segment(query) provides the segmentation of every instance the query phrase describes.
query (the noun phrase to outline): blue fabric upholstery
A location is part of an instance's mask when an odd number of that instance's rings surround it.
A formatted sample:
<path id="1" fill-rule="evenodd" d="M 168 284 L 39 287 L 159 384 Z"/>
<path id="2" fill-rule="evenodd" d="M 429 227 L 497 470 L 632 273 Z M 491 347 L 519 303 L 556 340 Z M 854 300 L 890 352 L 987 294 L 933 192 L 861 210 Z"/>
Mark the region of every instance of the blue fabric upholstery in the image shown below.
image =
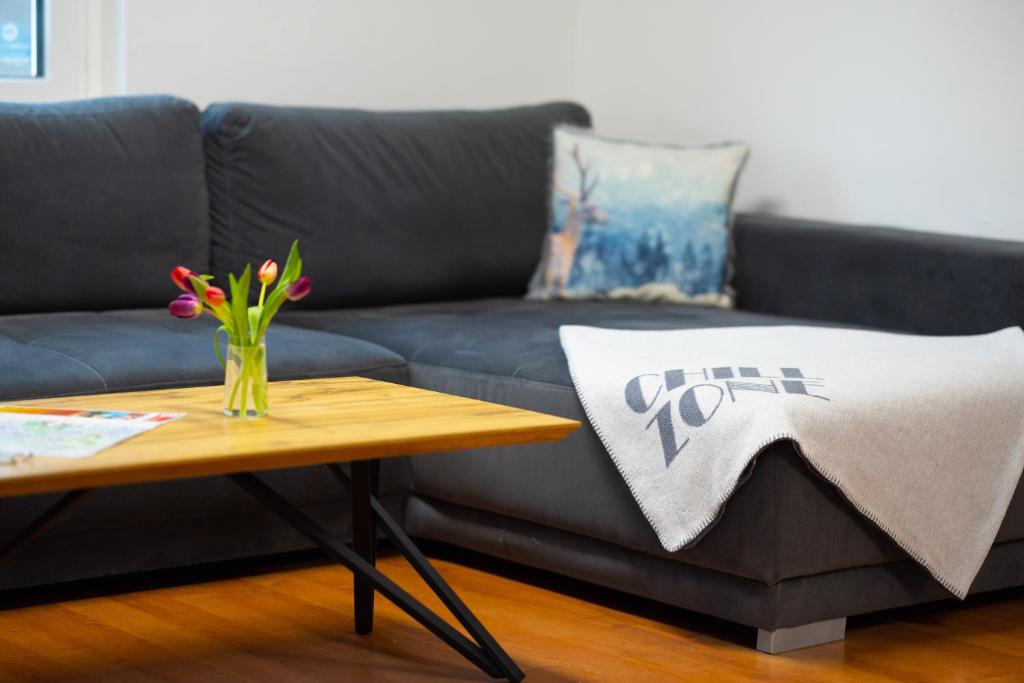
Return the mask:
<path id="1" fill-rule="evenodd" d="M 216 324 L 211 317 L 188 321 L 172 318 L 165 309 L 16 315 L 0 317 L 0 401 L 57 395 L 135 390 L 222 383 L 223 373 L 214 352 L 212 338 Z M 404 358 L 372 342 L 275 324 L 267 335 L 269 379 L 294 379 L 357 374 L 396 382 L 406 382 L 407 374 Z"/>
<path id="2" fill-rule="evenodd" d="M 40 105 L 0 104 L 0 236 L 3 285 L 0 289 L 0 313 L 105 309 L 164 305 L 169 297 L 167 276 L 171 268 L 180 263 L 204 273 L 209 263 L 209 226 L 203 150 L 196 106 L 186 101 L 169 97 L 131 97 Z"/>
<path id="3" fill-rule="evenodd" d="M 623 302 L 539 302 L 516 299 L 494 299 L 333 311 L 299 311 L 285 314 L 289 323 L 368 339 L 397 351 L 410 362 L 410 380 L 416 386 L 578 419 L 584 426 L 562 442 L 438 455 L 410 460 L 417 496 L 566 531 L 646 553 L 772 584 L 795 577 L 897 561 L 906 554 L 852 510 L 832 486 L 809 471 L 787 442 L 766 449 L 747 481 L 728 504 L 717 526 L 693 547 L 671 554 L 663 549 L 581 409 L 556 332 L 560 323 L 634 329 L 671 329 L 825 323 L 715 308 Z M 1021 485 L 997 540 L 1024 539 L 1024 489 Z"/>
<path id="4" fill-rule="evenodd" d="M 213 237 L 213 271 L 219 276 L 270 256 L 283 258 L 293 238 L 300 238 L 305 270 L 318 289 L 302 304 L 317 308 L 453 299 L 475 296 L 522 295 L 540 256 L 547 219 L 548 176 L 551 128 L 556 123 L 590 124 L 586 110 L 573 103 L 552 104 L 493 111 L 387 112 L 216 104 L 205 110 L 202 119 L 207 151 Z"/>
<path id="5" fill-rule="evenodd" d="M 757 312 L 839 322 L 924 334 L 976 334 L 1024 324 L 1024 241 L 1005 241 L 887 228 L 846 225 L 826 222 L 741 214 L 734 223 L 736 287 L 739 308 Z"/>
<path id="6" fill-rule="evenodd" d="M 452 367 L 471 372 L 572 386 L 567 364 L 558 339 L 558 325 L 571 324 L 634 329 L 675 329 L 756 325 L 809 324 L 804 320 L 707 307 L 606 301 L 601 302 L 535 301 L 519 299 L 484 299 L 455 302 L 327 311 L 284 311 L 281 316 L 289 324 L 367 339 L 393 350 L 414 363 Z"/>

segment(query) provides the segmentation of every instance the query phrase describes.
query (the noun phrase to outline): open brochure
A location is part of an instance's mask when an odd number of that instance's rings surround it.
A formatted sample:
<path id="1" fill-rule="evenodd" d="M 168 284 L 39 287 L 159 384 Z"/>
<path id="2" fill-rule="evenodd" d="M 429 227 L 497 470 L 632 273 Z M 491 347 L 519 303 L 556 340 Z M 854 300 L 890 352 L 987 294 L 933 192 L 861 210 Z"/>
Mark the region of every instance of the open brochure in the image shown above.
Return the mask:
<path id="1" fill-rule="evenodd" d="M 120 442 L 182 417 L 185 413 L 151 413 L 120 411 L 45 408 L 14 406 L 0 406 L 0 464 L 7 464 L 32 456 L 45 456 L 75 458 L 91 456 Z"/>

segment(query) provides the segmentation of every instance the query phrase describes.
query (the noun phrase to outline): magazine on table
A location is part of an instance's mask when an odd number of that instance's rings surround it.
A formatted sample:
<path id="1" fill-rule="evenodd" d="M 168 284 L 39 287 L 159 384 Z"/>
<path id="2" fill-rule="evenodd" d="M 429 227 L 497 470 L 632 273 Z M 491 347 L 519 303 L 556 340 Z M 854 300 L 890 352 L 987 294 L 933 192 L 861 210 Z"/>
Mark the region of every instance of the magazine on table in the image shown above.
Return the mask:
<path id="1" fill-rule="evenodd" d="M 69 409 L 0 405 L 0 464 L 12 464 L 36 456 L 79 458 L 94 455 L 123 441 L 180 418 L 186 413 L 170 413 Z"/>

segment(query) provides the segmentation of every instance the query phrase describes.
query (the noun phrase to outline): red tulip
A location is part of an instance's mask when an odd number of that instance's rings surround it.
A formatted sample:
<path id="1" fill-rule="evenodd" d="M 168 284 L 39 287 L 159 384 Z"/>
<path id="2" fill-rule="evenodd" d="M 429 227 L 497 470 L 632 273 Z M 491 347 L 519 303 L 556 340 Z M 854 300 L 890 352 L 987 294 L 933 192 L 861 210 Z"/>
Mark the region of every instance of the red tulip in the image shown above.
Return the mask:
<path id="1" fill-rule="evenodd" d="M 205 292 L 205 299 L 208 304 L 215 307 L 221 305 L 225 302 L 226 298 L 225 292 L 221 288 L 214 286 L 208 286 Z"/>
<path id="2" fill-rule="evenodd" d="M 183 266 L 176 266 L 171 272 L 171 279 L 178 288 L 189 293 L 194 293 L 194 287 L 190 279 L 191 276 L 198 276 L 191 270 Z"/>
<path id="3" fill-rule="evenodd" d="M 278 273 L 278 266 L 276 262 L 270 259 L 268 259 L 260 266 L 257 272 L 257 278 L 263 285 L 267 286 L 271 284 L 276 280 Z"/>
<path id="4" fill-rule="evenodd" d="M 186 293 L 179 296 L 169 304 L 168 309 L 173 316 L 184 319 L 193 319 L 199 317 L 203 310 L 203 304 L 195 295 Z"/>
<path id="5" fill-rule="evenodd" d="M 311 290 L 311 283 L 310 278 L 306 276 L 302 276 L 288 287 L 286 291 L 287 298 L 292 301 L 297 301 L 308 295 Z"/>

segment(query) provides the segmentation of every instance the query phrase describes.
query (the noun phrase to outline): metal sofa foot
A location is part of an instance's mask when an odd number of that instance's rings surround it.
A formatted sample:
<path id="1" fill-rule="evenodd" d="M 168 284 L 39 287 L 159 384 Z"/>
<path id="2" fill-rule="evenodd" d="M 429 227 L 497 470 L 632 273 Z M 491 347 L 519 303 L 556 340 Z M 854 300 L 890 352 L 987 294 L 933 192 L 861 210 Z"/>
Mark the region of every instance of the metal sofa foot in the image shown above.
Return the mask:
<path id="1" fill-rule="evenodd" d="M 845 639 L 846 617 L 842 617 L 788 628 L 782 628 L 772 631 L 758 629 L 756 650 L 770 654 L 777 654 L 793 650 Z"/>

